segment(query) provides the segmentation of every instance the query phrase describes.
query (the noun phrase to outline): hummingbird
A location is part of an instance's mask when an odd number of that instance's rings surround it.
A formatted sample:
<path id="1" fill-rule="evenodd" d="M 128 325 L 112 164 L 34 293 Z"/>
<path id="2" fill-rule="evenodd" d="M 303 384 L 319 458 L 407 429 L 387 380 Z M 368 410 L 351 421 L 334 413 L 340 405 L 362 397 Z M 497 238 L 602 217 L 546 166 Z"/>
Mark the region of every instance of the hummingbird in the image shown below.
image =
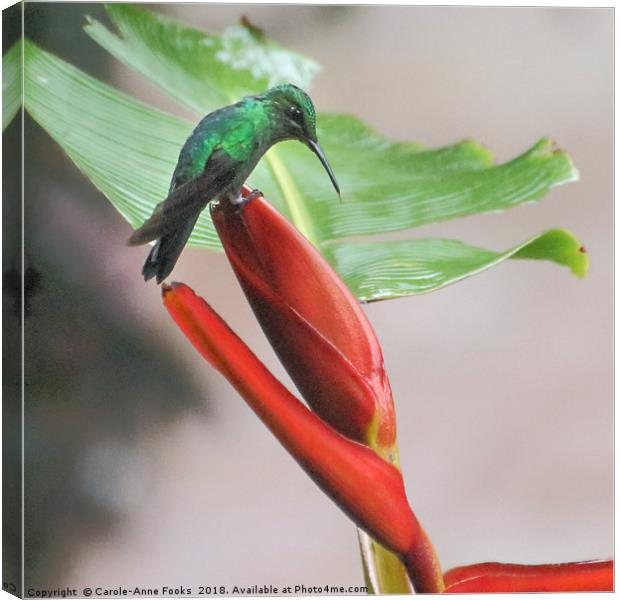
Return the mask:
<path id="1" fill-rule="evenodd" d="M 262 94 L 245 97 L 235 104 L 211 112 L 201 120 L 183 145 L 172 178 L 167 198 L 157 205 L 152 215 L 129 239 L 128 245 L 140 245 L 156 240 L 147 258 L 142 271 L 145 281 L 154 277 L 159 284 L 171 273 L 191 233 L 202 210 L 213 200 L 228 201 L 235 205 L 261 195 L 260 190 L 254 190 L 243 200 L 241 194 L 242 187 L 262 156 L 276 143 L 287 140 L 297 140 L 305 144 L 316 154 L 326 171 L 339 197 L 340 191 L 334 174 L 317 139 L 315 110 L 311 99 L 303 90 L 292 84 L 284 84 L 272 88 Z"/>

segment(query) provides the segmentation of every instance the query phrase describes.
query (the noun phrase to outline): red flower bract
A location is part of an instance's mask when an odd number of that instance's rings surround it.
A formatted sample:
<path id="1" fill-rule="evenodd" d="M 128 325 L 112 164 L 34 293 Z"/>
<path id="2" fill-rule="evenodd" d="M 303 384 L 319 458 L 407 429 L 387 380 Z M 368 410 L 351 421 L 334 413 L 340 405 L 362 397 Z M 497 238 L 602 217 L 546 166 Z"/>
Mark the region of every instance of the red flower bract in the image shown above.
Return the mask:
<path id="1" fill-rule="evenodd" d="M 227 255 L 261 325 L 281 361 L 310 407 L 328 423 L 346 436 L 376 448 L 385 449 L 385 457 L 395 443 L 396 430 L 391 391 L 384 369 L 381 348 L 361 306 L 320 253 L 274 209 L 260 197 L 237 207 L 225 202 L 214 205 L 211 210 L 213 220 Z"/>
<path id="2" fill-rule="evenodd" d="M 591 561 L 589 562 L 542 565 L 527 565 L 492 563 L 484 563 L 455 568 L 445 574 L 446 593 L 521 592 L 613 591 L 613 561 Z"/>

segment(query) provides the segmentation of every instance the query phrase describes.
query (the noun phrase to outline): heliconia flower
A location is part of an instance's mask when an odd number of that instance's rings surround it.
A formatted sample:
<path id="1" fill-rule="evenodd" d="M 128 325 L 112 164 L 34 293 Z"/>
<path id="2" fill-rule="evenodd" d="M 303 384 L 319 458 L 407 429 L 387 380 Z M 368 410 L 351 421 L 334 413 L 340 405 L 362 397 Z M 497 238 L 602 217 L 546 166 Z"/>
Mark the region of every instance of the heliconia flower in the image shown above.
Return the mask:
<path id="1" fill-rule="evenodd" d="M 212 217 L 228 257 L 258 319 L 274 349 L 309 406 L 305 406 L 274 377 L 208 304 L 183 283 L 163 288 L 164 304 L 176 322 L 200 353 L 227 378 L 277 439 L 313 480 L 361 529 L 401 559 L 416 592 L 593 591 L 613 589 L 613 565 L 612 561 L 534 566 L 488 563 L 456 568 L 443 575 L 433 546 L 409 506 L 397 459 L 395 418 L 391 390 L 384 368 L 381 348 L 360 304 L 317 250 L 291 225 L 260 197 L 234 206 L 226 202 L 211 207 Z"/>
<path id="2" fill-rule="evenodd" d="M 373 447 L 388 459 L 395 459 L 396 428 L 391 390 L 384 370 L 382 352 L 374 332 L 360 304 L 324 258 L 304 236 L 262 198 L 257 198 L 238 207 L 225 203 L 214 205 L 211 210 L 213 220 L 228 257 L 260 324 L 281 361 L 309 406 L 325 421 L 348 437 Z"/>
<path id="3" fill-rule="evenodd" d="M 540 565 L 526 565 L 494 563 L 493 562 L 470 565 L 449 570 L 444 576 L 446 593 L 487 593 L 510 592 L 578 592 L 613 591 L 613 560 Z"/>
<path id="4" fill-rule="evenodd" d="M 319 487 L 359 526 L 385 546 L 402 558 L 415 589 L 420 592 L 440 592 L 443 588 L 443 578 L 433 548 L 408 504 L 400 471 L 364 445 L 341 434 L 308 409 L 277 380 L 204 300 L 182 283 L 163 288 L 164 304 L 178 325 L 201 354 L 230 381 L 258 416 Z"/>

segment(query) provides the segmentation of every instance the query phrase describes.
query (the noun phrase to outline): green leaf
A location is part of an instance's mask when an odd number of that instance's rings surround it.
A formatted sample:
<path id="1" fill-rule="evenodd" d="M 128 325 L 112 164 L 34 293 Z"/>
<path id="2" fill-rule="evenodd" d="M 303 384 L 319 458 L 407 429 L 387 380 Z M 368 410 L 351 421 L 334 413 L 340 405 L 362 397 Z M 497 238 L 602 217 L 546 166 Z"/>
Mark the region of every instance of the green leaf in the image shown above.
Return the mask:
<path id="1" fill-rule="evenodd" d="M 471 246 L 455 240 L 421 239 L 394 242 L 346 243 L 337 245 L 332 249 L 329 258 L 355 295 L 363 301 L 373 301 L 428 292 L 481 272 L 510 258 L 523 258 L 547 260 L 569 267 L 577 277 L 584 277 L 588 267 L 588 256 L 578 240 L 568 231 L 557 229 L 548 231 L 504 252 L 500 253 Z"/>
<path id="2" fill-rule="evenodd" d="M 2 125 L 3 131 L 10 123 L 18 111 L 21 105 L 21 44 L 19 40 L 3 55 L 2 62 Z"/>
<path id="3" fill-rule="evenodd" d="M 405 144 L 390 144 L 388 152 L 367 153 L 364 161 L 364 142 L 362 138 L 350 144 L 341 144 L 337 151 L 333 136 L 327 136 L 324 145 L 336 173 L 344 178 L 343 194 L 346 203 L 323 202 L 316 205 L 317 219 L 322 223 L 325 237 L 329 239 L 356 235 L 395 231 L 470 215 L 504 210 L 525 202 L 532 202 L 544 196 L 551 187 L 577 179 L 577 174 L 568 155 L 554 148 L 553 141 L 543 138 L 526 152 L 509 162 L 498 166 L 483 165 L 488 156 L 473 142 L 465 142 L 455 147 L 413 154 L 407 151 Z M 470 161 L 475 152 L 483 159 L 477 164 L 459 163 L 463 153 Z M 289 164 L 294 175 L 300 176 L 301 161 L 296 164 L 291 160 Z"/>
<path id="4" fill-rule="evenodd" d="M 315 244 L 343 237 L 400 230 L 467 215 L 500 210 L 540 199 L 551 187 L 577 179 L 578 175 L 568 154 L 554 149 L 552 141 L 544 138 L 522 155 L 502 166 L 493 166 L 491 154 L 475 142 L 467 141 L 444 149 L 425 151 L 418 144 L 389 142 L 352 116 L 318 115 L 319 138 L 337 175 L 343 193 L 344 203 L 334 202 L 333 189 L 317 159 L 304 147 L 296 143 L 280 144 L 265 156 L 272 173 L 259 173 L 260 178 L 267 181 L 264 189 L 258 185 L 278 207 L 284 206 L 295 225 Z M 258 72 L 271 69 L 273 79 L 251 77 L 251 73 L 235 67 L 235 60 L 223 64 L 217 54 L 232 30 L 226 30 L 221 36 L 198 31 L 131 5 L 113 4 L 106 8 L 122 37 L 116 35 L 96 21 L 87 26 L 87 32 L 121 61 L 143 74 L 184 104 L 202 114 L 239 98 L 243 88 L 247 92 L 262 91 L 270 85 L 291 79 L 309 85 L 311 77 L 302 77 L 310 68 L 293 69 L 291 65 L 305 65 L 298 56 L 279 49 L 271 55 L 286 56 L 286 61 L 265 60 L 264 39 L 257 41 L 246 31 L 247 55 L 255 58 Z M 220 97 L 214 98 L 213 87 L 217 88 Z"/>
<path id="5" fill-rule="evenodd" d="M 551 140 L 543 139 L 522 155 L 502 165 L 494 166 L 492 154 L 477 142 L 467 140 L 441 149 L 427 150 L 414 143 L 389 141 L 352 116 L 321 114 L 319 118 L 319 136 L 343 189 L 343 203 L 339 203 L 326 175 L 316 158 L 301 144 L 289 141 L 271 149 L 253 172 L 248 184 L 262 190 L 268 199 L 328 256 L 344 279 L 361 298 L 372 300 L 428 291 L 492 266 L 509 257 L 454 242 L 431 240 L 389 243 L 360 243 L 346 241 L 347 236 L 388 232 L 482 212 L 501 210 L 542 197 L 551 187 L 578 177 L 568 155 L 553 148 Z M 142 224 L 166 195 L 179 150 L 194 124 L 158 111 L 102 83 L 28 42 L 26 48 L 26 109 L 64 149 L 78 167 L 104 193 L 135 229 Z M 86 26 L 89 34 L 122 61 L 141 72 L 194 110 L 204 112 L 239 96 L 294 77 L 306 87 L 316 69 L 311 61 L 267 41 L 251 27 L 241 27 L 249 38 L 237 46 L 238 60 L 221 51 L 231 47 L 227 35 L 242 40 L 237 27 L 218 35 L 200 32 L 131 5 L 113 4 L 107 10 L 122 35 L 116 35 L 94 20 Z M 587 258 L 579 264 L 565 238 L 543 238 L 528 242 L 521 253 L 514 249 L 507 254 L 559 262 L 567 260 L 577 274 L 586 273 Z M 202 212 L 189 244 L 217 249 L 220 245 L 207 212 Z M 259 65 L 252 73 L 246 58 L 255 54 Z"/>
<path id="6" fill-rule="evenodd" d="M 586 250 L 579 240 L 566 230 L 551 230 L 521 246 L 511 258 L 550 260 L 560 265 L 567 266 L 578 278 L 584 278 L 588 272 L 589 264 L 589 258 Z"/>
<path id="7" fill-rule="evenodd" d="M 236 101 L 243 96 L 256 93 L 278 84 L 290 82 L 307 89 L 320 67 L 316 62 L 268 40 L 257 29 L 247 25 L 232 26 L 219 35 L 192 29 L 170 19 L 132 5 L 119 3 L 106 5 L 109 17 L 118 29 L 120 36 L 110 31 L 98 21 L 91 19 L 85 29 L 89 35 L 118 59 L 153 80 L 177 99 L 201 115 Z"/>

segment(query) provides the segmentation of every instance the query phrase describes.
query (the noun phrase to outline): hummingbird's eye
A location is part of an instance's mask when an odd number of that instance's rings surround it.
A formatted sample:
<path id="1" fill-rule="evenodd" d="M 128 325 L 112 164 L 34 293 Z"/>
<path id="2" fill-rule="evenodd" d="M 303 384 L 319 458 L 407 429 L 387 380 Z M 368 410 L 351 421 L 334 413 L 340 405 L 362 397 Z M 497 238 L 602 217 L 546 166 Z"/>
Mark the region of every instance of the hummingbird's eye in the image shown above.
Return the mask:
<path id="1" fill-rule="evenodd" d="M 290 115 L 292 119 L 293 120 L 299 123 L 303 123 L 303 114 L 300 108 L 296 106 L 292 106 L 290 110 Z"/>

